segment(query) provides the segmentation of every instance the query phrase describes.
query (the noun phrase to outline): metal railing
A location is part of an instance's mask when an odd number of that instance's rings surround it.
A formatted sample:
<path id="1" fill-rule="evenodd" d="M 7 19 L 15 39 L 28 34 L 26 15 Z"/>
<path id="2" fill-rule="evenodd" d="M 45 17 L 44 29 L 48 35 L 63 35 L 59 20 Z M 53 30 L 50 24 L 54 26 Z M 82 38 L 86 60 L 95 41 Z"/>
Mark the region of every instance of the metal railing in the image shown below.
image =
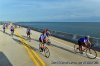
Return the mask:
<path id="1" fill-rule="evenodd" d="M 64 40 L 72 42 L 76 44 L 77 44 L 78 39 L 82 37 L 84 37 L 84 35 L 79 35 L 75 34 L 67 33 L 56 31 L 49 30 L 52 36 L 63 39 Z M 90 37 L 90 40 L 92 44 L 94 44 L 93 48 L 97 50 L 98 51 L 100 51 L 100 38 Z M 41 32 L 44 30 L 42 29 L 37 28 L 29 26 L 28 26 L 17 24 L 14 25 L 18 25 L 22 27 L 29 28 L 36 31 Z"/>

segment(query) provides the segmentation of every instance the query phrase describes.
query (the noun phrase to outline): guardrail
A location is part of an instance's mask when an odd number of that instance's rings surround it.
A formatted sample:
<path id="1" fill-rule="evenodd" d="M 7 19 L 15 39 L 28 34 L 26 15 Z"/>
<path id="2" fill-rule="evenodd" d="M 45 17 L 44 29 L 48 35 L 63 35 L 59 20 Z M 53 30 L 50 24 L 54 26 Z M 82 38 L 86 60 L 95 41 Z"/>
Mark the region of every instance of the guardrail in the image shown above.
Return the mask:
<path id="1" fill-rule="evenodd" d="M 77 44 L 77 40 L 81 37 L 84 37 L 84 35 L 79 35 L 75 34 L 67 33 L 56 31 L 48 30 L 51 32 L 52 36 L 63 39 L 64 40 L 72 42 L 76 44 Z M 100 38 L 90 37 L 90 40 L 92 44 L 94 44 L 93 48 L 97 50 L 98 51 L 100 51 Z M 42 29 L 41 29 L 29 26 L 17 24 L 13 24 L 16 25 L 27 28 L 29 28 L 36 31 L 41 32 L 44 30 Z"/>

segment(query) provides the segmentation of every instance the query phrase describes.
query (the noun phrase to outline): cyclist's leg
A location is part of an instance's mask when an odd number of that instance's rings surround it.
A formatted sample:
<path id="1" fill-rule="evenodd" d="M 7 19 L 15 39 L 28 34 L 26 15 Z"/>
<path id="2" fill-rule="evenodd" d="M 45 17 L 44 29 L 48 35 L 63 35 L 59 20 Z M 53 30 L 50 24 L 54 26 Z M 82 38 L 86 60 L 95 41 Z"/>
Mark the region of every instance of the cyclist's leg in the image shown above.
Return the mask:
<path id="1" fill-rule="evenodd" d="M 42 53 L 44 48 L 44 43 L 41 42 L 40 47 Z"/>
<path id="2" fill-rule="evenodd" d="M 29 39 L 29 34 L 27 32 L 27 39 Z"/>
<path id="3" fill-rule="evenodd" d="M 13 29 L 12 34 L 14 34 L 14 30 Z"/>
<path id="4" fill-rule="evenodd" d="M 30 34 L 29 32 L 29 41 L 31 39 Z"/>
<path id="5" fill-rule="evenodd" d="M 39 47 L 41 53 L 43 51 L 42 46 L 42 42 L 39 38 L 39 44 L 40 42 Z"/>
<path id="6" fill-rule="evenodd" d="M 5 33 L 5 29 L 3 29 L 4 34 Z"/>
<path id="7" fill-rule="evenodd" d="M 78 41 L 79 49 L 79 51 L 82 51 L 82 42 Z"/>
<path id="8" fill-rule="evenodd" d="M 14 32 L 15 31 L 12 31 L 12 36 Z"/>
<path id="9" fill-rule="evenodd" d="M 13 36 L 13 31 L 11 31 L 11 36 Z"/>

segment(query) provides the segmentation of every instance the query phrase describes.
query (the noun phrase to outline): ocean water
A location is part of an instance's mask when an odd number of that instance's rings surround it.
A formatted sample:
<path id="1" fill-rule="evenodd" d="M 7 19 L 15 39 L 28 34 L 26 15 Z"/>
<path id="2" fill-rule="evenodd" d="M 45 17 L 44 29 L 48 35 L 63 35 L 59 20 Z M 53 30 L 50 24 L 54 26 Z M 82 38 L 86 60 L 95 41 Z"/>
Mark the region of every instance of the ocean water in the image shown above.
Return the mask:
<path id="1" fill-rule="evenodd" d="M 88 35 L 92 37 L 100 38 L 100 23 L 98 22 L 18 22 L 17 24 L 28 26 L 34 27 L 42 29 L 47 28 L 50 30 L 58 31 L 63 32 L 74 34 L 83 35 Z"/>

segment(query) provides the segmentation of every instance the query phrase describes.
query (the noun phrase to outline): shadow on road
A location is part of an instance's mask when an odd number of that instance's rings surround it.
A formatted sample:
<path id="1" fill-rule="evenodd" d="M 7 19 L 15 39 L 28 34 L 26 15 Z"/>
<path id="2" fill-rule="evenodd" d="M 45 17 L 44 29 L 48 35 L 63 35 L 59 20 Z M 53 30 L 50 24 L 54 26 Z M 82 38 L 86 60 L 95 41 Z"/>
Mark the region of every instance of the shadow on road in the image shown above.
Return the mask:
<path id="1" fill-rule="evenodd" d="M 66 48 L 59 46 L 52 44 L 51 45 L 53 46 L 63 50 L 68 51 L 72 53 L 76 53 L 75 52 Z"/>
<path id="2" fill-rule="evenodd" d="M 7 58 L 3 52 L 0 52 L 0 66 L 13 66 L 10 62 L 8 58 Z"/>
<path id="3" fill-rule="evenodd" d="M 30 45 L 23 42 L 23 45 L 27 46 L 27 47 L 36 51 L 37 50 L 39 50 L 34 47 L 30 46 Z M 18 39 L 13 38 L 13 40 L 17 42 L 22 45 L 22 42 Z"/>
<path id="4" fill-rule="evenodd" d="M 12 34 L 10 34 L 6 32 L 5 33 L 6 34 L 10 36 Z M 4 33 L 4 32 L 1 30 L 0 31 Z"/>
<path id="5" fill-rule="evenodd" d="M 17 44 L 21 44 L 21 41 L 17 39 L 13 38 L 11 38 L 15 41 L 19 43 Z"/>
<path id="6" fill-rule="evenodd" d="M 29 40 L 33 41 L 31 40 L 39 42 L 39 40 L 32 38 L 31 39 L 27 38 L 27 36 L 22 35 L 22 36 L 25 40 Z"/>

